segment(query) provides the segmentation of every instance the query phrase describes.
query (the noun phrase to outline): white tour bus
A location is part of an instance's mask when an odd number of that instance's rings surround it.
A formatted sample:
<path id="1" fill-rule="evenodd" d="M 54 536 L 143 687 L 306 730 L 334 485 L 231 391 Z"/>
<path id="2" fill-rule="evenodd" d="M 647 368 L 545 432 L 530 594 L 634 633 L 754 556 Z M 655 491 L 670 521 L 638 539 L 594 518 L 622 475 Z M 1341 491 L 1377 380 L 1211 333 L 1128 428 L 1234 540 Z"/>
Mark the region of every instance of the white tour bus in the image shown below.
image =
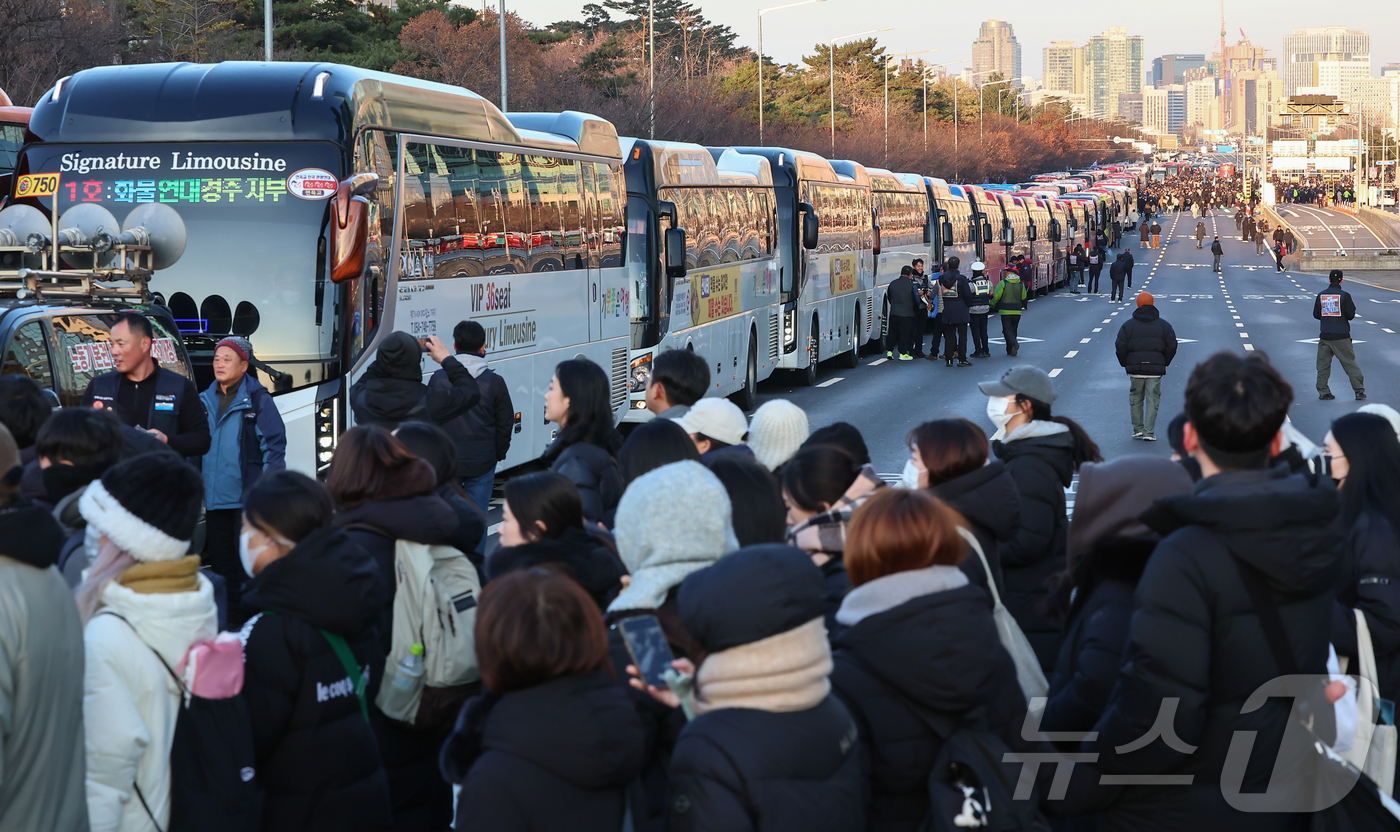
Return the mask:
<path id="1" fill-rule="evenodd" d="M 882 343 L 888 331 L 889 310 L 886 295 L 888 284 L 899 275 L 903 266 L 911 266 L 913 259 L 923 259 L 926 275 L 936 275 L 939 263 L 932 233 L 934 228 L 928 192 L 921 177 L 915 174 L 900 174 L 881 169 L 867 169 L 872 190 L 871 198 L 875 227 L 874 309 L 876 316 L 869 337 Z"/>

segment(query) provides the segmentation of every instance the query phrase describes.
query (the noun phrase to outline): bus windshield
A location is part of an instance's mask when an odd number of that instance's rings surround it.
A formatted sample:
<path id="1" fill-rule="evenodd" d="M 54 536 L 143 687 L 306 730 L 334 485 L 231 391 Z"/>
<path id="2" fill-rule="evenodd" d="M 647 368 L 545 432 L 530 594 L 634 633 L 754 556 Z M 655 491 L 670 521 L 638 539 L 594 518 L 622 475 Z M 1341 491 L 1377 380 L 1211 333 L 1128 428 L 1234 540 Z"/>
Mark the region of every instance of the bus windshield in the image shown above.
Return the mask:
<path id="1" fill-rule="evenodd" d="M 199 341 L 199 333 L 213 339 L 231 333 L 249 336 L 259 358 L 292 375 L 294 388 L 324 380 L 327 362 L 335 357 L 335 293 L 324 286 L 324 259 L 318 266 L 318 252 L 327 205 L 338 181 L 339 153 L 332 143 L 207 143 L 87 146 L 32 144 L 26 151 L 29 172 L 59 172 L 58 214 L 79 203 L 98 203 L 121 223 L 132 209 L 144 203 L 160 202 L 174 208 L 184 222 L 188 243 L 178 262 L 154 275 L 150 290 L 163 296 L 181 331 Z M 39 200 L 50 209 L 48 197 Z"/>
<path id="2" fill-rule="evenodd" d="M 11 173 L 16 168 L 19 151 L 24 141 L 26 126 L 21 123 L 0 122 L 0 175 Z M 0 193 L 0 198 L 9 195 Z"/>

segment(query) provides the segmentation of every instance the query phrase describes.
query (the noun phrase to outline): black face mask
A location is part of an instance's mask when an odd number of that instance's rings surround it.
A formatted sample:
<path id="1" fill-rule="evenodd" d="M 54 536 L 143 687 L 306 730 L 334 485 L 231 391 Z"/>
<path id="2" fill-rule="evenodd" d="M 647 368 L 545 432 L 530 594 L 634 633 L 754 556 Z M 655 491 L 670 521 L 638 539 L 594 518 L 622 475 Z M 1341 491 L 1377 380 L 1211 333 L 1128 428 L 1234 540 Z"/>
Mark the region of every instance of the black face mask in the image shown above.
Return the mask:
<path id="1" fill-rule="evenodd" d="M 50 502 L 56 503 L 99 477 L 102 472 L 91 466 L 78 466 L 59 464 L 54 464 L 42 470 L 44 486 Z"/>

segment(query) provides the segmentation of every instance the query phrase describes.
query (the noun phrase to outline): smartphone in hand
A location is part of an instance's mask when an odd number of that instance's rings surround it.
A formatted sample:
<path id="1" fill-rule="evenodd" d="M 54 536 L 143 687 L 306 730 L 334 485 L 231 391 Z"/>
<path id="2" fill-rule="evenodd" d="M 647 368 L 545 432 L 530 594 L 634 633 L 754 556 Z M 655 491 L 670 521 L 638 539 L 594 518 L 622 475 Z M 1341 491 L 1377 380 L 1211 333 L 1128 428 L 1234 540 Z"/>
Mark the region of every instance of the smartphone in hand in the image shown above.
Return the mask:
<path id="1" fill-rule="evenodd" d="M 646 615 L 622 619 L 618 624 L 633 664 L 638 668 L 646 684 L 662 689 L 666 688 L 664 674 L 671 669 L 674 658 L 658 620 L 655 616 Z"/>

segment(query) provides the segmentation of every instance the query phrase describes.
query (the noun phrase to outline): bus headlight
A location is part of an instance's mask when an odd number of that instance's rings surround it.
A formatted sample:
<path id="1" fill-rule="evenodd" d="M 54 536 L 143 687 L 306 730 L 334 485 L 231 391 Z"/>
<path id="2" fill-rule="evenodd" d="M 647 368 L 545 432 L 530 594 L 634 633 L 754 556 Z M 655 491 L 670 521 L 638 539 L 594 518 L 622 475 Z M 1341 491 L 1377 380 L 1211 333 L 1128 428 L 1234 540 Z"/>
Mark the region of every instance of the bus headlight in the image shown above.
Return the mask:
<path id="1" fill-rule="evenodd" d="M 653 355 L 647 354 L 633 359 L 629 364 L 630 393 L 644 393 L 651 373 Z"/>
<path id="2" fill-rule="evenodd" d="M 334 454 L 339 432 L 339 400 L 335 396 L 318 402 L 315 418 L 315 435 L 316 470 L 318 478 L 324 479 L 328 473 Z"/>
<path id="3" fill-rule="evenodd" d="M 785 353 L 795 347 L 796 337 L 796 309 L 792 309 L 784 312 L 783 327 Z"/>

